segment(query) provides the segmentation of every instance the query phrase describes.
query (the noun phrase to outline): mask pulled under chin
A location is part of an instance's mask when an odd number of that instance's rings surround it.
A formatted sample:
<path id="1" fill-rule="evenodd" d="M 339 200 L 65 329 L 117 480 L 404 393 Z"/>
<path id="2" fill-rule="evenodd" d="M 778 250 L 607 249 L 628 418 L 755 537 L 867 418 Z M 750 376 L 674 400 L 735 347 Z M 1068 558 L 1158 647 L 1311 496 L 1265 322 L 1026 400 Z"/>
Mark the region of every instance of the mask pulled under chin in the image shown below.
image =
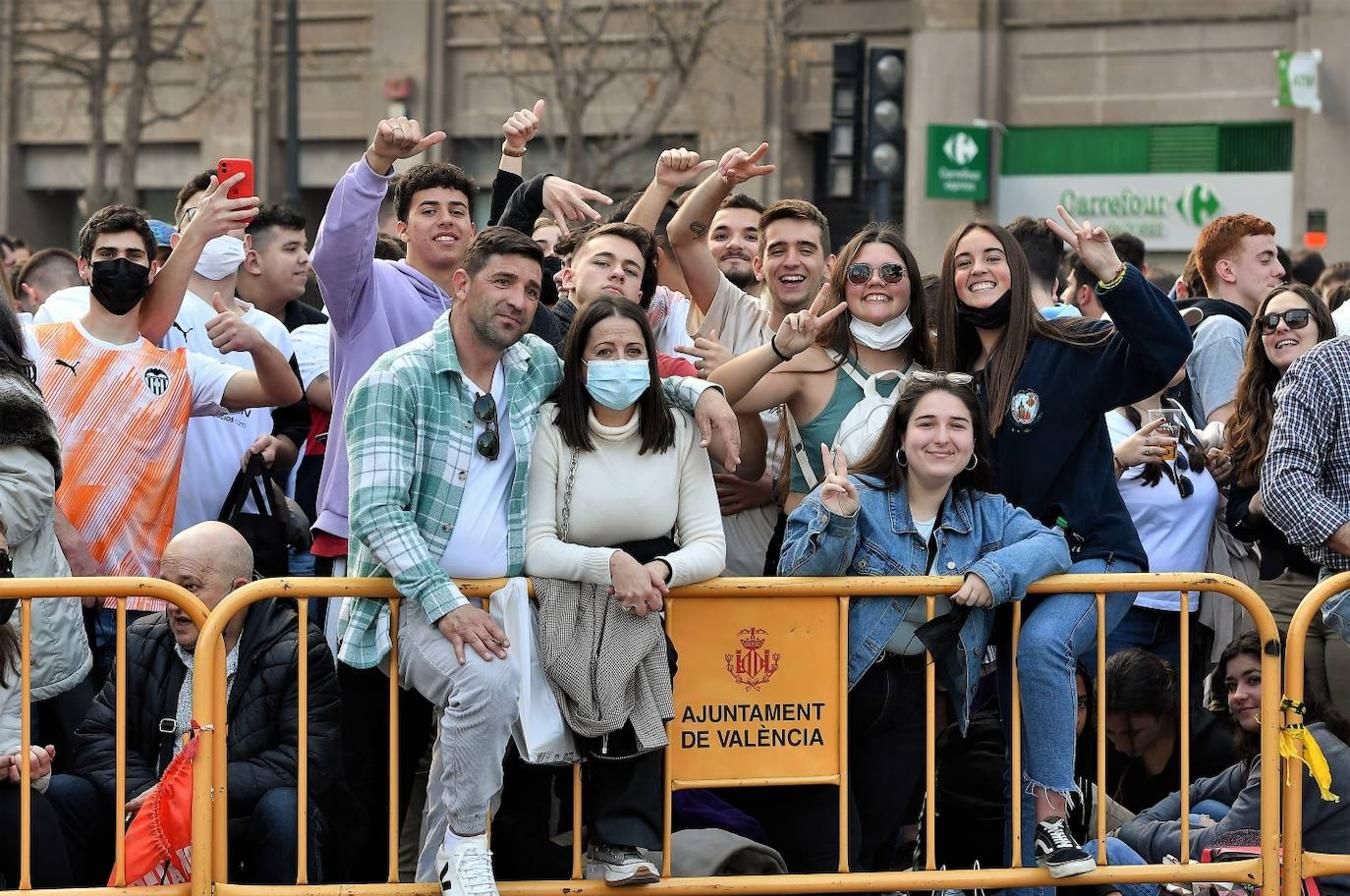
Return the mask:
<path id="1" fill-rule="evenodd" d="M 118 316 L 123 316 L 135 308 L 147 293 L 150 285 L 149 268 L 124 258 L 96 261 L 91 266 L 90 293 L 106 311 Z"/>
<path id="2" fill-rule="evenodd" d="M 852 317 L 849 324 L 850 333 L 859 343 L 869 348 L 880 351 L 887 351 L 899 348 L 914 330 L 906 310 L 896 317 L 882 324 L 875 324 Z"/>
<path id="3" fill-rule="evenodd" d="M 246 254 L 244 243 L 239 238 L 228 235 L 223 235 L 211 239 L 203 248 L 194 270 L 199 276 L 212 281 L 222 280 L 236 273 Z"/>
<path id="4" fill-rule="evenodd" d="M 958 318 L 980 329 L 996 329 L 1006 326 L 1010 318 L 1012 300 L 1011 289 L 1007 289 L 993 304 L 984 308 L 977 308 L 966 304 L 958 299 L 957 304 L 957 310 Z"/>

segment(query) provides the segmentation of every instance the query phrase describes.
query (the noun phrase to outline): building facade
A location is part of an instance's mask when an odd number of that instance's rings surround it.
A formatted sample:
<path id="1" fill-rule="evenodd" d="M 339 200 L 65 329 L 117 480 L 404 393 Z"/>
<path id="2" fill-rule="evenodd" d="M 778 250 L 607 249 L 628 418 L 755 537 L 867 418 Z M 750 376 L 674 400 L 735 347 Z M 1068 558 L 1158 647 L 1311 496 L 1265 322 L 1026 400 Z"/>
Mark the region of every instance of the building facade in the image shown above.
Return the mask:
<path id="1" fill-rule="evenodd" d="M 715 156 L 728 146 L 768 140 L 779 171 L 753 186 L 767 199 L 789 194 L 816 198 L 836 220 L 841 240 L 865 212 L 856 200 L 828 198 L 833 44 L 854 37 L 905 52 L 903 172 L 891 205 L 925 269 L 934 269 L 949 233 L 976 214 L 1005 219 L 1022 212 L 1050 213 L 1065 197 L 1104 220 L 1136 229 L 1173 267 L 1203 221 L 1222 212 L 1251 209 L 1276 221 L 1282 245 L 1301 247 L 1310 221 L 1325 224 L 1327 259 L 1350 258 L 1350 179 L 1342 170 L 1350 123 L 1350 0 L 723 0 L 625 0 L 612 4 L 575 0 L 298 0 L 299 203 L 315 225 L 334 181 L 364 149 L 379 118 L 402 111 L 450 134 L 432 156 L 457 161 L 484 186 L 490 183 L 504 117 L 542 95 L 550 101 L 546 131 L 585 135 L 586 155 L 568 154 L 564 140 L 540 138 L 527 155 L 527 172 L 580 170 L 613 194 L 642 186 L 661 147 L 684 144 Z M 169 217 L 176 188 L 220 157 L 253 157 L 264 201 L 282 200 L 286 181 L 286 0 L 204 0 L 180 54 L 152 69 L 158 107 L 193 110 L 146 126 L 134 161 L 135 199 L 159 217 Z M 38 245 L 69 244 L 78 225 L 77 199 L 90 180 L 87 82 L 65 70 L 41 42 L 71 43 L 81 24 L 52 38 L 52 1 L 0 0 L 4 27 L 0 45 L 0 228 Z M 986 200 L 929 198 L 930 124 L 985 128 L 990 183 Z M 1276 51 L 1321 49 L 1321 112 L 1277 106 Z M 124 132 L 129 56 L 114 56 L 105 121 L 110 144 Z M 167 13 L 154 23 L 155 34 L 171 33 L 179 24 Z M 705 11 L 715 20 L 701 29 L 696 18 Z"/>

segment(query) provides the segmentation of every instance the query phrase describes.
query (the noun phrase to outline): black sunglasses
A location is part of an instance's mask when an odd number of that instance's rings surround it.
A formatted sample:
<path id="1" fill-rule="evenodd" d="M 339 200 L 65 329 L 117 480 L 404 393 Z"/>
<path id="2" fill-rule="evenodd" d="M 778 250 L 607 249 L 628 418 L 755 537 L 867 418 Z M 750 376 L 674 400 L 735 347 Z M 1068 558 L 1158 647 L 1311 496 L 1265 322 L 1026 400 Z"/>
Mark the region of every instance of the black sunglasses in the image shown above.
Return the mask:
<path id="1" fill-rule="evenodd" d="M 902 263 L 885 263 L 876 268 L 871 264 L 856 262 L 849 265 L 846 270 L 846 275 L 849 281 L 857 285 L 863 285 L 870 281 L 874 270 L 878 270 L 883 281 L 889 284 L 899 283 L 906 275 L 907 269 Z"/>
<path id="2" fill-rule="evenodd" d="M 1162 469 L 1177 487 L 1180 496 L 1183 500 L 1192 497 L 1195 492 L 1195 487 L 1191 478 L 1181 471 L 1189 471 L 1191 466 L 1184 449 L 1179 447 L 1177 452 L 1176 463 L 1178 470 L 1173 470 L 1172 466 L 1166 463 L 1161 464 Z"/>
<path id="3" fill-rule="evenodd" d="M 497 460 L 500 449 L 500 439 L 498 431 L 497 411 L 494 397 L 489 393 L 476 395 L 473 405 L 473 412 L 476 418 L 484 424 L 485 429 L 476 439 L 475 447 L 479 454 L 489 461 Z"/>
<path id="4" fill-rule="evenodd" d="M 1269 335 L 1276 331 L 1281 320 L 1283 320 L 1291 330 L 1301 329 L 1307 326 L 1312 314 L 1311 310 L 1306 308 L 1300 309 L 1296 308 L 1287 310 L 1283 312 L 1274 312 L 1266 314 L 1259 319 L 1261 335 Z"/>

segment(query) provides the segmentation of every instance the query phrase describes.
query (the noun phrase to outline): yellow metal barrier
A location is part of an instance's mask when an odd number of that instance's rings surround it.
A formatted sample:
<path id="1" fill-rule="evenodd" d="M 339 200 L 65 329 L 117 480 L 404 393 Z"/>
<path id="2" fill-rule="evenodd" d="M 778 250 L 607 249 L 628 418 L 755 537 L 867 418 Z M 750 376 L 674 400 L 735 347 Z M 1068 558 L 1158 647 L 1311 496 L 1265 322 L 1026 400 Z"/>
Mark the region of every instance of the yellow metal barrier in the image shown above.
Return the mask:
<path id="1" fill-rule="evenodd" d="M 1304 850 L 1302 817 L 1303 769 L 1301 762 L 1304 748 L 1302 739 L 1293 739 L 1294 756 L 1287 759 L 1282 823 L 1284 834 L 1283 896 L 1300 896 L 1303 879 L 1338 874 L 1350 874 L 1350 854 L 1311 853 Z M 1319 582 L 1302 601 L 1290 623 L 1286 640 L 1285 695 L 1289 702 L 1283 711 L 1285 725 L 1303 724 L 1303 718 L 1299 708 L 1304 696 L 1304 662 L 1309 625 L 1319 616 L 1322 607 L 1331 597 L 1350 588 L 1350 573 L 1343 573 Z M 1345 782 L 1337 782 L 1338 789 L 1345 790 Z M 1342 799 L 1350 798 L 1350 794 L 1340 793 Z M 1346 843 L 1346 852 L 1350 853 L 1350 843 Z"/>
<path id="2" fill-rule="evenodd" d="M 397 860 L 397 680 L 390 680 L 390 796 L 389 881 L 383 884 L 311 884 L 306 881 L 307 740 L 304 727 L 299 731 L 298 879 L 295 886 L 245 886 L 226 882 L 227 852 L 224 678 L 221 674 L 221 633 L 227 621 L 248 604 L 273 596 L 296 597 L 301 607 L 312 597 L 363 596 L 391 601 L 391 632 L 397 632 L 398 597 L 388 579 L 284 579 L 255 582 L 231 594 L 212 612 L 199 641 L 196 680 L 215 683 L 194 693 L 194 716 L 204 724 L 197 766 L 212 773 L 195 777 L 193 896 L 252 896 L 277 893 L 287 896 L 387 896 L 439 894 L 438 884 L 400 884 Z M 667 877 L 646 889 L 693 894 L 736 893 L 759 894 L 993 888 L 1055 885 L 1046 871 L 1020 867 L 1020 827 L 1014 824 L 1013 868 L 943 871 L 934 868 L 934 730 L 929 724 L 925 769 L 927 850 L 922 871 L 697 878 L 669 878 L 671 791 L 709 783 L 704 773 L 681 779 L 681 726 L 666 753 L 665 860 Z M 841 628 L 829 631 L 836 661 L 832 687 L 839 705 L 831 719 L 840 739 L 836 744 L 837 772 L 804 776 L 767 775 L 753 781 L 715 780 L 718 785 L 805 782 L 838 784 L 841 810 L 846 807 L 846 691 L 846 603 L 848 596 L 949 594 L 962 585 L 958 577 L 907 578 L 843 577 L 817 578 L 718 579 L 677 589 L 671 593 L 669 616 L 675 629 L 700 601 L 747 601 L 825 599 L 834 605 Z M 1179 590 L 1181 608 L 1186 608 L 1190 591 L 1219 592 L 1241 603 L 1254 620 L 1262 644 L 1273 645 L 1262 656 L 1262 697 L 1264 706 L 1279 705 L 1280 662 L 1276 626 L 1263 601 L 1246 586 L 1228 577 L 1199 574 L 1135 574 L 1053 577 L 1034 584 L 1031 594 L 1082 593 L 1095 596 L 1098 608 L 1097 678 L 1104 680 L 1105 654 L 1104 613 L 1106 593 Z M 1264 775 L 1261 784 L 1261 857 L 1224 865 L 1224 878 L 1257 885 L 1278 880 L 1279 817 L 1278 776 Z M 1106 866 L 1071 880 L 1075 886 L 1133 882 L 1182 883 L 1214 878 L 1214 868 L 1189 861 L 1189 848 L 1178 865 Z M 580 836 L 575 836 L 571 881 L 502 881 L 503 896 L 609 892 L 605 882 L 579 880 Z M 1261 718 L 1260 752 L 1264 768 L 1278 768 L 1278 715 L 1269 712 Z M 1098 735 L 1098 791 L 1105 793 L 1105 695 L 1099 687 L 1096 708 Z M 1021 781 L 1020 709 L 1015 695 L 1012 745 L 1012 780 Z M 1185 749 L 1181 750 L 1182 838 L 1187 845 L 1189 765 Z M 1181 612 L 1181 680 L 1189 680 L 1188 613 Z M 462 582 L 465 593 L 486 598 L 502 581 Z M 840 811 L 841 870 L 845 867 L 847 812 Z M 1097 839 L 1106 834 L 1105 800 L 1097 801 Z M 1020 819 L 1021 787 L 1012 787 L 1011 817 Z M 930 720 L 934 701 L 934 677 L 930 663 L 926 686 Z M 1013 651 L 1020 632 L 1021 604 L 1014 604 Z M 299 698 L 302 714 L 308 698 L 303 667 Z M 1182 703 L 1182 744 L 1186 744 L 1188 707 Z M 299 653 L 305 654 L 307 634 L 302 617 Z M 580 825 L 579 792 L 574 801 L 574 829 Z M 397 669 L 396 637 L 389 667 Z M 685 675 L 687 654 L 682 650 L 681 675 Z"/>
<path id="3" fill-rule="evenodd" d="M 23 633 L 32 632 L 32 600 L 99 598 L 117 598 L 116 653 L 116 766 L 114 886 L 65 890 L 49 889 L 33 891 L 31 881 L 31 772 L 27 758 L 31 737 L 31 658 L 29 636 L 22 637 L 20 662 L 21 702 L 20 753 L 26 760 L 21 762 L 20 799 L 20 877 L 17 889 L 54 896 L 61 894 L 168 894 L 184 896 L 189 892 L 189 884 L 127 888 L 125 873 L 125 826 L 126 664 L 122 661 L 126 647 L 126 597 L 138 597 L 162 599 L 180 608 L 199 626 L 205 625 L 208 611 L 195 596 L 181 587 L 162 580 L 134 577 L 0 579 L 0 599 L 19 598 Z"/>

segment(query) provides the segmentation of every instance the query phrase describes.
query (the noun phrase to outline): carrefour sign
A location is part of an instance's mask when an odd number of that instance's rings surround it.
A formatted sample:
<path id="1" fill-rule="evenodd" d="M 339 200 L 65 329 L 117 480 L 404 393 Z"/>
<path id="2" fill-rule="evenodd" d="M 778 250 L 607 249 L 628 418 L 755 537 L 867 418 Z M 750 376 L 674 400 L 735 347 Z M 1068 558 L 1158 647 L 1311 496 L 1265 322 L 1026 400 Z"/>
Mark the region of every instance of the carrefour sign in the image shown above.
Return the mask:
<path id="1" fill-rule="evenodd" d="M 1274 223 L 1280 243 L 1288 244 L 1292 238 L 1293 177 L 1288 171 L 1255 173 L 1135 174 L 1097 175 L 1021 175 L 1000 177 L 996 192 L 997 219 L 1005 222 L 1021 214 L 1044 217 L 1060 204 L 1079 220 L 1089 220 L 1113 233 L 1128 231 L 1142 238 L 1150 250 L 1190 251 L 1203 226 L 1217 216 L 1248 211 Z"/>
<path id="2" fill-rule="evenodd" d="M 960 125 L 929 125 L 927 133 L 927 197 L 937 199 L 954 199 L 978 202 L 987 202 L 989 194 L 989 138 L 987 129 Z"/>

